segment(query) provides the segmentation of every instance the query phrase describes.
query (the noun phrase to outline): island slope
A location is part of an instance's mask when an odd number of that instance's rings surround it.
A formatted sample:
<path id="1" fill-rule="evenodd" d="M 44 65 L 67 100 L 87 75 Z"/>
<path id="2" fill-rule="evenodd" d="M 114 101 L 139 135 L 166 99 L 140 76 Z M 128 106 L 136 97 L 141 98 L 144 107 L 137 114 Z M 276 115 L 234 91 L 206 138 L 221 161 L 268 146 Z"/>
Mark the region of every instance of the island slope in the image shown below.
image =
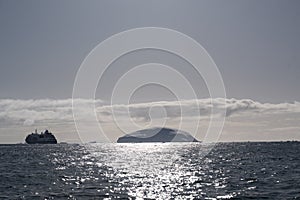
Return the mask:
<path id="1" fill-rule="evenodd" d="M 195 138 L 188 133 L 183 131 L 174 129 L 166 128 L 162 128 L 156 127 L 158 128 L 145 129 L 141 130 L 131 133 L 119 138 L 116 143 L 137 143 L 156 142 L 199 142 Z"/>

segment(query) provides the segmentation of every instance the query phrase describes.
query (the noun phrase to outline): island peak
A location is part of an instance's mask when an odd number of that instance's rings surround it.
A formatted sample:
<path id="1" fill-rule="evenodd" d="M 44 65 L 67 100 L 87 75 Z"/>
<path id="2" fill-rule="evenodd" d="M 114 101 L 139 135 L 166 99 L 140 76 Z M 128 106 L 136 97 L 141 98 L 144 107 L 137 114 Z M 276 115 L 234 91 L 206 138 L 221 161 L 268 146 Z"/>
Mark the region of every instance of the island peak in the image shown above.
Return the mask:
<path id="1" fill-rule="evenodd" d="M 198 142 L 198 140 L 196 139 L 190 134 L 184 131 L 168 128 L 155 127 L 153 128 L 139 130 L 134 132 L 118 138 L 117 143 L 137 143 L 156 142 Z"/>

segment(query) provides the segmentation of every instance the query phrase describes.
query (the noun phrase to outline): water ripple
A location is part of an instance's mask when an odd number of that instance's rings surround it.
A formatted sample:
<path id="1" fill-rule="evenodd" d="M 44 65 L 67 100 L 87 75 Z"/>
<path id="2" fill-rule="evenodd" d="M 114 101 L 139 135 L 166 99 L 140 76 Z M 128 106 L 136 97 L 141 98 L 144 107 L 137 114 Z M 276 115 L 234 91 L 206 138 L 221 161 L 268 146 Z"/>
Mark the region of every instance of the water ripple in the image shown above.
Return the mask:
<path id="1" fill-rule="evenodd" d="M 208 146 L 201 144 L 191 144 L 155 143 L 153 144 L 106 144 L 72 145 L 65 144 L 55 145 L 0 145 L 0 179 L 2 183 L 0 187 L 0 198 L 21 199 L 111 199 L 119 198 L 175 199 L 225 199 L 264 198 L 278 199 L 287 198 L 300 198 L 300 161 L 299 157 L 300 149 L 300 143 L 219 143 L 205 158 L 200 157 Z"/>

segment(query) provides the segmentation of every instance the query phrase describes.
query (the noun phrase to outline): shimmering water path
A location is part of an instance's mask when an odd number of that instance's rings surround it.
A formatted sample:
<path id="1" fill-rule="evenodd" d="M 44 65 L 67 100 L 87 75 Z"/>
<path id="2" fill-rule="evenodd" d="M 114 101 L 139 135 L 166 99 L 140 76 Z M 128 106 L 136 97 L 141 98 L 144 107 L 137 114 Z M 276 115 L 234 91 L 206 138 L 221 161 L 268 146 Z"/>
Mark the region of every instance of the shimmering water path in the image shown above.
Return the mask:
<path id="1" fill-rule="evenodd" d="M 262 198 L 277 199 L 300 199 L 300 143 L 294 142 L 280 142 L 276 143 L 218 143 L 209 154 L 202 158 L 203 152 L 210 147 L 202 144 L 177 144 L 173 143 L 155 144 L 101 144 L 79 145 L 64 144 L 52 145 L 0 145 L 0 198 L 7 199 L 111 199 L 119 198 L 124 199 L 146 198 L 151 199 L 230 199 L 258 199 Z"/>

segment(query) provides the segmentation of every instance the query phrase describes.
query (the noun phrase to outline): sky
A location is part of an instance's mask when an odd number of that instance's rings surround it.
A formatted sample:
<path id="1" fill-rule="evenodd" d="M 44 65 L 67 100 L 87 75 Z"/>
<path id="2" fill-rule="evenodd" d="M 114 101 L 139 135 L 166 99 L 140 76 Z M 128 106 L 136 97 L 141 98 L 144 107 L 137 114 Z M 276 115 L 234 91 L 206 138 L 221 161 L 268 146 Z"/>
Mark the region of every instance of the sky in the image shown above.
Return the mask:
<path id="1" fill-rule="evenodd" d="M 113 35 L 129 29 L 144 27 L 161 27 L 176 30 L 189 36 L 202 45 L 213 59 L 222 76 L 226 91 L 226 101 L 230 106 L 224 128 L 219 141 L 300 140 L 300 116 L 299 107 L 300 95 L 299 91 L 300 81 L 300 17 L 299 12 L 300 2 L 296 0 L 281 1 L 271 0 L 261 1 L 257 0 L 197 1 L 92 1 L 31 1 L 0 0 L 0 143 L 9 143 L 23 142 L 25 136 L 36 128 L 42 129 L 48 128 L 55 132 L 60 141 L 76 142 L 79 138 L 72 120 L 72 108 L 71 101 L 74 82 L 78 69 L 88 54 L 101 42 Z M 133 66 L 144 63 L 155 62 L 168 64 L 185 76 L 194 85 L 198 100 L 204 106 L 209 94 L 204 81 L 194 73 L 189 64 L 170 53 L 154 50 L 143 50 L 145 51 L 132 52 L 113 63 L 99 84 L 96 92 L 98 115 L 103 122 L 108 136 L 112 141 L 123 134 L 112 121 L 105 118 L 102 111 L 110 100 L 113 86 L 120 77 Z M 126 105 L 127 99 L 120 97 L 116 103 L 132 108 L 149 109 L 154 101 L 160 105 L 164 105 L 171 109 L 179 109 L 174 105 L 175 97 L 169 89 L 154 85 L 147 85 L 134 92 L 130 101 L 131 105 Z M 147 118 L 136 115 L 137 109 L 131 115 L 139 124 L 147 123 Z M 175 128 L 178 123 L 178 116 L 170 115 L 168 125 Z M 204 113 L 201 119 L 203 122 L 200 126 L 202 131 L 206 129 L 207 124 Z M 154 116 L 153 121 L 161 122 L 161 116 Z M 184 100 L 185 105 L 194 106 L 188 100 Z M 200 117 L 189 112 L 191 119 Z M 186 130 L 194 124 L 186 124 Z M 104 115 L 110 117 L 109 110 Z"/>

